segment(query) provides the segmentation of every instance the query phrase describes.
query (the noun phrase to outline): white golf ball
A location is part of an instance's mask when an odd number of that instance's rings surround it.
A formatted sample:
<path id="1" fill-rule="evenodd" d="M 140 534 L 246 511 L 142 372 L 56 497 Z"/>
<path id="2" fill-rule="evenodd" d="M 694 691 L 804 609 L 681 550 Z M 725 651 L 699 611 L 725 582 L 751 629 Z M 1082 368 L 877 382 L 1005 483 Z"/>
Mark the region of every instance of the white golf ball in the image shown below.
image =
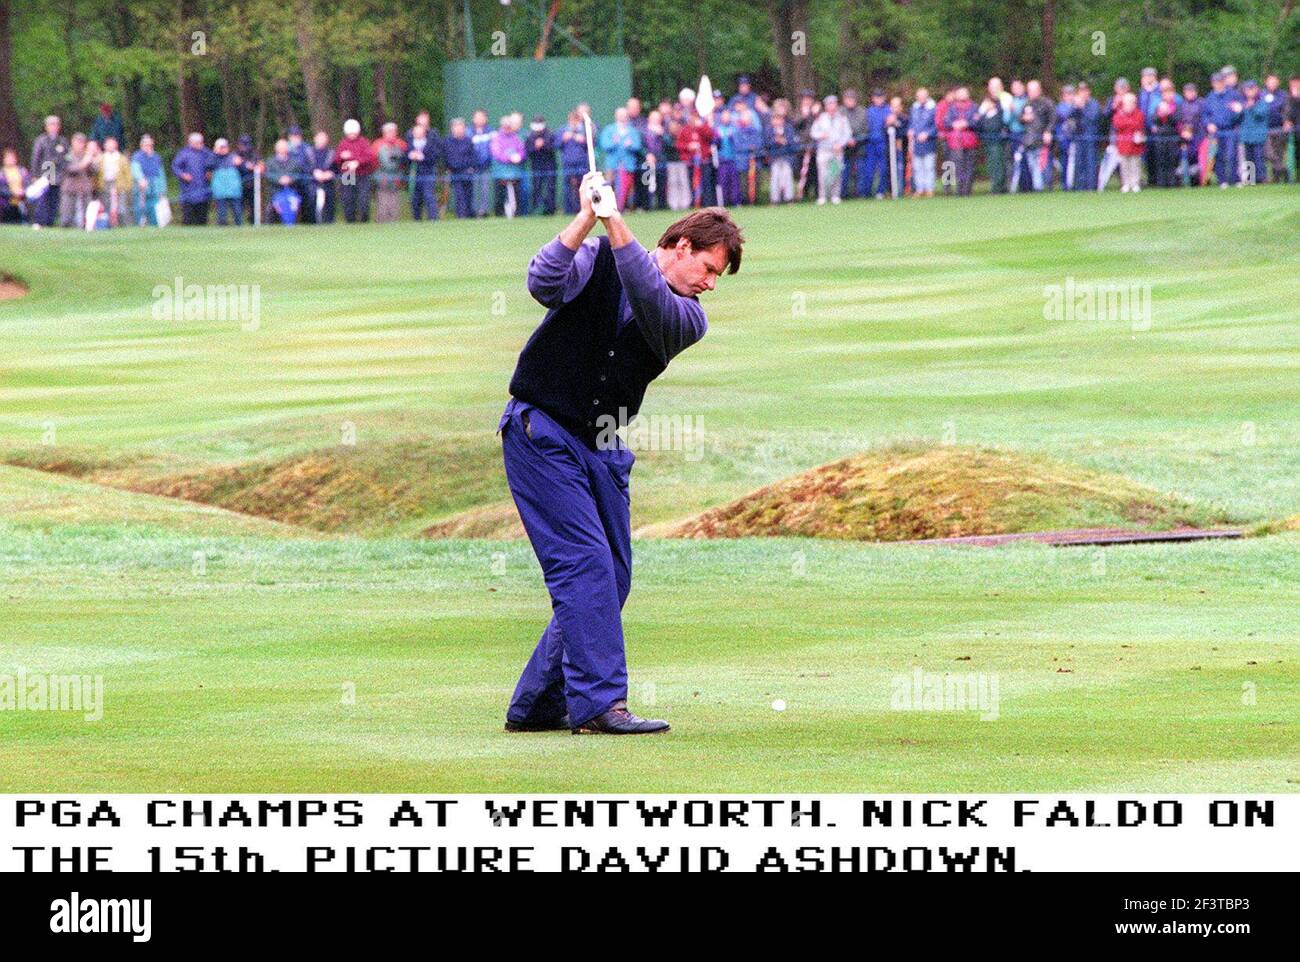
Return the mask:
<path id="1" fill-rule="evenodd" d="M 786 702 L 781 699 L 776 699 L 771 704 L 771 706 L 774 711 L 781 712 L 786 709 Z"/>

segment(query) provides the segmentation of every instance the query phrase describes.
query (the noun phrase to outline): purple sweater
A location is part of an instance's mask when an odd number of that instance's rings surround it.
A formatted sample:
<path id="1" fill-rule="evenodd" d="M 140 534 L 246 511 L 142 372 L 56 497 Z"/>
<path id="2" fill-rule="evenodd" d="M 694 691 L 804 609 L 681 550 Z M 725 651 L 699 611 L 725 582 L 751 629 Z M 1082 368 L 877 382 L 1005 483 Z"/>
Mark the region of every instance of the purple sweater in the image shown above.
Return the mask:
<path id="1" fill-rule="evenodd" d="M 625 297 L 623 315 L 619 320 L 620 328 L 634 318 L 651 349 L 666 364 L 676 355 L 702 338 L 707 330 L 706 316 L 697 298 L 679 295 L 671 289 L 650 252 L 634 240 L 625 246 L 612 251 Z M 595 238 L 586 239 L 576 252 L 569 249 L 557 237 L 539 250 L 530 263 L 528 273 L 528 291 L 539 303 L 548 308 L 556 309 L 576 297 L 590 279 L 599 243 Z"/>

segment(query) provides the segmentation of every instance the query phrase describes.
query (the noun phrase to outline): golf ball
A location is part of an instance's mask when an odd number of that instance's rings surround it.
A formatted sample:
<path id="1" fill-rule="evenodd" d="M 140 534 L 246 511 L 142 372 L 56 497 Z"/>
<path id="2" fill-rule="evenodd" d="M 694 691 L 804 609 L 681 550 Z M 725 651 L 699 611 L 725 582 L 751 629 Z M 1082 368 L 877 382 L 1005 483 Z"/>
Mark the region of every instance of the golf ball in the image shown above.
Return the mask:
<path id="1" fill-rule="evenodd" d="M 771 704 L 771 706 L 774 711 L 781 712 L 786 709 L 786 702 L 781 699 L 776 699 Z"/>

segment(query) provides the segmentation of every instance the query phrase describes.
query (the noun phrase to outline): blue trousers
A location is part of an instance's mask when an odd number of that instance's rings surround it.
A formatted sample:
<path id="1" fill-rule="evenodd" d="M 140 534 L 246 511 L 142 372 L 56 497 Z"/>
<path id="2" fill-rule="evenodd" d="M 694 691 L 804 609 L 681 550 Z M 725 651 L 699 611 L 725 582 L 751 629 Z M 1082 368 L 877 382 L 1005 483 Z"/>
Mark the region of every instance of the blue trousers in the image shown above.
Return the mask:
<path id="1" fill-rule="evenodd" d="M 410 200 L 413 220 L 420 221 L 423 215 L 427 216 L 428 220 L 434 221 L 438 220 L 438 204 L 436 194 L 436 176 L 417 176 L 410 192 Z"/>
<path id="2" fill-rule="evenodd" d="M 885 193 L 888 189 L 888 157 L 887 142 L 868 140 L 865 145 L 862 170 L 858 178 L 859 197 L 869 197 L 877 193 Z"/>
<path id="3" fill-rule="evenodd" d="M 1215 176 L 1219 184 L 1237 184 L 1238 178 L 1237 146 L 1238 140 L 1236 134 L 1220 132 L 1217 136 L 1217 150 L 1215 160 Z"/>
<path id="4" fill-rule="evenodd" d="M 594 451 L 539 409 L 512 398 L 499 423 L 508 485 L 543 573 L 552 603 L 552 616 L 521 676 L 506 715 L 511 722 L 548 723 L 568 713 L 572 725 L 580 725 L 627 698 L 627 676 L 621 610 L 630 589 L 631 567 L 629 474 L 636 456 L 624 447 Z"/>

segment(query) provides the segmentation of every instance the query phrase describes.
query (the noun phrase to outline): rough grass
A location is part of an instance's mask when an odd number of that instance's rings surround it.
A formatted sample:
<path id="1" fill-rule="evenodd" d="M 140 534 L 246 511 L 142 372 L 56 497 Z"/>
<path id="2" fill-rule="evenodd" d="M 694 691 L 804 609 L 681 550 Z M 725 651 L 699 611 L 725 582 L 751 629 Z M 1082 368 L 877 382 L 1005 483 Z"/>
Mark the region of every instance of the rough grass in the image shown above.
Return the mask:
<path id="1" fill-rule="evenodd" d="M 503 494 L 498 450 L 487 441 L 444 438 L 417 438 L 369 444 L 339 445 L 279 458 L 178 468 L 176 460 L 147 455 L 106 456 L 89 450 L 52 448 L 18 451 L 5 455 L 6 463 L 68 476 L 119 489 L 186 500 L 318 531 L 369 534 L 419 530 L 430 521 Z"/>
<path id="2" fill-rule="evenodd" d="M 691 538 L 732 538 L 758 536 L 798 536 L 853 540 L 884 541 L 1011 533 L 1106 526 L 1140 530 L 1158 530 L 1226 521 L 1222 515 L 1117 476 L 1047 459 L 1002 451 L 954 447 L 879 450 L 845 458 L 765 487 L 732 502 L 674 524 L 644 528 L 642 533 Z"/>

